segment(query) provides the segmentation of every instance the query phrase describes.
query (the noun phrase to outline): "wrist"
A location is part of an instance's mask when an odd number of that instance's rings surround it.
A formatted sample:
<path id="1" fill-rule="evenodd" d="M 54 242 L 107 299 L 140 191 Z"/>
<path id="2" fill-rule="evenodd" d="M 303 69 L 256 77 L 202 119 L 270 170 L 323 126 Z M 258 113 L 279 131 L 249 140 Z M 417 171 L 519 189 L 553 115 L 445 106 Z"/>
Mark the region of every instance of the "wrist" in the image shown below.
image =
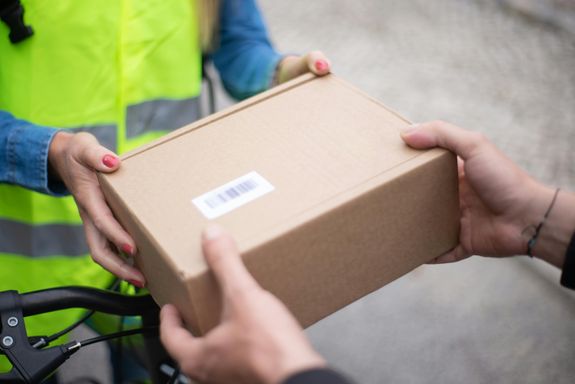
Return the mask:
<path id="1" fill-rule="evenodd" d="M 64 161 L 64 156 L 69 144 L 74 135 L 63 131 L 58 131 L 54 136 L 50 144 L 48 152 L 48 168 L 50 177 L 54 178 L 58 180 L 62 181 L 61 171 Z"/>
<path id="2" fill-rule="evenodd" d="M 567 247 L 575 229 L 575 195 L 565 190 L 560 190 L 557 195 L 556 199 L 532 247 L 532 255 L 560 268 L 562 268 Z M 539 184 L 531 209 L 528 215 L 529 219 L 529 229 L 525 249 L 527 249 L 527 243 L 534 233 L 535 229 L 542 221 L 553 200 L 556 189 L 552 189 Z"/>

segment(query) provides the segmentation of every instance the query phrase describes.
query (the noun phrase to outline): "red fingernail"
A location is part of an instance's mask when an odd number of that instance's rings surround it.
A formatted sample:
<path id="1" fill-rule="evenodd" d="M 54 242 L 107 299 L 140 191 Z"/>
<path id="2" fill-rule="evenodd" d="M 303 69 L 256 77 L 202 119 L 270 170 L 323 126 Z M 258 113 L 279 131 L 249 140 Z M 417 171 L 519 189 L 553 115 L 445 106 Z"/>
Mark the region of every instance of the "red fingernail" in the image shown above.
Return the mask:
<path id="1" fill-rule="evenodd" d="M 118 162 L 118 158 L 114 156 L 110 155 L 105 155 L 102 160 L 102 163 L 109 168 L 111 168 L 115 167 Z"/>
<path id="2" fill-rule="evenodd" d="M 127 279 L 126 281 L 135 286 L 139 288 L 143 288 L 144 287 L 144 283 L 140 281 L 133 279 Z"/>
<path id="3" fill-rule="evenodd" d="M 321 72 L 325 71 L 328 67 L 328 63 L 324 60 L 318 60 L 315 62 L 315 66 L 316 70 L 320 71 Z"/>
<path id="4" fill-rule="evenodd" d="M 133 254 L 133 247 L 128 244 L 124 244 L 123 246 L 122 244 L 121 250 L 125 253 L 131 255 Z"/>

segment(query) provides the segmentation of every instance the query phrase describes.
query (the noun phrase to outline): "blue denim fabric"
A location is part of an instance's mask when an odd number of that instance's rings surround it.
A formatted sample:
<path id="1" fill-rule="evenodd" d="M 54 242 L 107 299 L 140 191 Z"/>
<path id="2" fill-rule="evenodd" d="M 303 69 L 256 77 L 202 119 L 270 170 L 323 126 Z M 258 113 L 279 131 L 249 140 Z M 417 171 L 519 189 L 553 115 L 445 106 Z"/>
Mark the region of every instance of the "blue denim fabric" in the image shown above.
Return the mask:
<path id="1" fill-rule="evenodd" d="M 224 0 L 221 5 L 220 15 L 219 44 L 217 51 L 213 53 L 212 57 L 214 64 L 220 75 L 224 86 L 229 94 L 236 99 L 243 99 L 269 88 L 272 82 L 276 67 L 282 56 L 274 50 L 268 37 L 267 30 L 255 0 Z"/>
<path id="2" fill-rule="evenodd" d="M 59 130 L 52 128 L 38 126 L 22 120 L 17 119 L 7 112 L 0 111 L 0 183 L 15 184 L 36 191 L 47 194 L 59 196 L 67 194 L 63 184 L 54 180 L 50 179 L 48 171 L 48 149 L 54 135 Z"/>

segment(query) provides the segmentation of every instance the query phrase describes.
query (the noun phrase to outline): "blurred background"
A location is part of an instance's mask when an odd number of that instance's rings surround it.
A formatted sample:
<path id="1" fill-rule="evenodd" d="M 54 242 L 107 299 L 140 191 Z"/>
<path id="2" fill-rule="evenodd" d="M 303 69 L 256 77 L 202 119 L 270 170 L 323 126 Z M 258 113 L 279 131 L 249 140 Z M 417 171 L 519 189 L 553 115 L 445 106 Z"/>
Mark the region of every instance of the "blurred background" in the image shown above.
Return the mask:
<path id="1" fill-rule="evenodd" d="M 287 1 L 259 0 L 275 45 L 281 52 L 300 53 L 318 49 L 326 53 L 332 62 L 335 73 L 415 122 L 441 119 L 484 133 L 517 163 L 537 178 L 551 185 L 575 191 L 575 0 L 293 0 Z M 359 383 L 575 383 L 575 293 L 558 286 L 559 271 L 539 261 L 523 257 L 501 260 L 474 257 L 454 265 L 424 266 L 314 325 L 306 331 L 316 348 L 336 367 Z M 110 383 L 105 351 L 94 349 L 80 354 L 60 373 L 65 383 L 73 383 L 78 376 L 92 375 Z M 219 89 L 217 98 L 219 109 L 232 103 Z"/>

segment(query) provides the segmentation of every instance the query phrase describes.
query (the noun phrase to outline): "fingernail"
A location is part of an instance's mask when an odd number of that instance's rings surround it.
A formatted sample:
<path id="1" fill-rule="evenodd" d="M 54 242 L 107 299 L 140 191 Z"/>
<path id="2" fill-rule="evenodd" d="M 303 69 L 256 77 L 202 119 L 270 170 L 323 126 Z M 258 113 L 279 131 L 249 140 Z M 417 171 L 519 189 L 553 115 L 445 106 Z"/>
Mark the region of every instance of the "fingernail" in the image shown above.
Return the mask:
<path id="1" fill-rule="evenodd" d="M 316 70 L 321 72 L 325 71 L 328 67 L 328 63 L 324 60 L 318 60 L 315 62 L 315 66 Z"/>
<path id="2" fill-rule="evenodd" d="M 411 124 L 413 125 L 405 126 L 400 128 L 401 134 L 409 134 L 415 131 L 419 128 L 419 124 Z"/>
<path id="3" fill-rule="evenodd" d="M 126 281 L 131 284 L 139 288 L 143 288 L 144 287 L 144 283 L 141 281 L 134 279 L 127 279 Z"/>
<path id="4" fill-rule="evenodd" d="M 128 244 L 124 244 L 123 246 L 122 244 L 121 250 L 125 253 L 131 255 L 133 254 L 133 250 L 134 250 L 132 246 Z"/>
<path id="5" fill-rule="evenodd" d="M 209 223 L 204 230 L 203 235 L 204 240 L 213 240 L 218 238 L 223 234 L 223 230 L 220 225 L 213 223 Z"/>
<path id="6" fill-rule="evenodd" d="M 118 158 L 114 156 L 110 155 L 105 155 L 102 159 L 102 163 L 109 168 L 112 168 L 116 166 L 118 162 Z"/>

